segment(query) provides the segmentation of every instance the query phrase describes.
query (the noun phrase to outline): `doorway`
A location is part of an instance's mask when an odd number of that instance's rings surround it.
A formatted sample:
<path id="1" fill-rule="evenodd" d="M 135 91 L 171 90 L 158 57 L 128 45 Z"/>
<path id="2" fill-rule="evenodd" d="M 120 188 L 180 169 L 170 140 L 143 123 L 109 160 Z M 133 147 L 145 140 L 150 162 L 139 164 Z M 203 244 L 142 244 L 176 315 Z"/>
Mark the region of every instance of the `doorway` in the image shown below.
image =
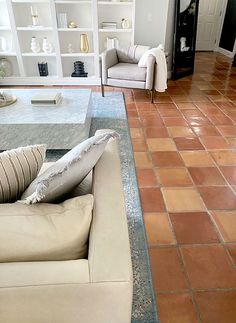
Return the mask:
<path id="1" fill-rule="evenodd" d="M 199 5 L 198 26 L 197 31 L 197 35 L 196 50 L 201 51 L 214 51 L 218 42 L 219 34 L 222 25 L 222 21 L 223 17 L 222 18 L 223 9 L 226 1 L 218 0 L 200 0 Z"/>

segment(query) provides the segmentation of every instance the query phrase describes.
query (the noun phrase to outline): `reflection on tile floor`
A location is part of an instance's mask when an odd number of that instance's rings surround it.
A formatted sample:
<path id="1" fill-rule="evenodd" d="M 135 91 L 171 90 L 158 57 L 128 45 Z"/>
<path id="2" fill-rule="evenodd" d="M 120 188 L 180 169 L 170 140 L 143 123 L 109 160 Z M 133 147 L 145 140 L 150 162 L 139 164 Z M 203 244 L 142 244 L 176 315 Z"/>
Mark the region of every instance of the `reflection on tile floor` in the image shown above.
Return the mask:
<path id="1" fill-rule="evenodd" d="M 167 92 L 156 96 L 155 105 L 149 104 L 149 94 L 142 91 L 125 90 L 128 114 L 136 160 L 137 172 L 149 248 L 153 278 L 161 323 L 188 323 L 197 322 L 232 323 L 236 322 L 236 126 L 236 69 L 231 68 L 231 61 L 222 55 L 210 53 L 197 53 L 195 74 L 175 82 L 170 80 Z"/>

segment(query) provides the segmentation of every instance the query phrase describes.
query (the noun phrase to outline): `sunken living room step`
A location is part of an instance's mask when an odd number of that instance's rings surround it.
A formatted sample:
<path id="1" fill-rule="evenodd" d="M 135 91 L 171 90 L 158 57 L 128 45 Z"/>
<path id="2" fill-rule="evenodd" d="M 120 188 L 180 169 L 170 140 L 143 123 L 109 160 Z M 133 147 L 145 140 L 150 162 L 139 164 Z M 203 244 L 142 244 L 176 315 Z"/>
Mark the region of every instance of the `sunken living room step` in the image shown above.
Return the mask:
<path id="1" fill-rule="evenodd" d="M 74 62 L 74 71 L 71 76 L 74 77 L 87 77 L 88 75 L 89 74 L 85 72 L 84 67 L 84 63 L 81 61 L 78 61 Z"/>

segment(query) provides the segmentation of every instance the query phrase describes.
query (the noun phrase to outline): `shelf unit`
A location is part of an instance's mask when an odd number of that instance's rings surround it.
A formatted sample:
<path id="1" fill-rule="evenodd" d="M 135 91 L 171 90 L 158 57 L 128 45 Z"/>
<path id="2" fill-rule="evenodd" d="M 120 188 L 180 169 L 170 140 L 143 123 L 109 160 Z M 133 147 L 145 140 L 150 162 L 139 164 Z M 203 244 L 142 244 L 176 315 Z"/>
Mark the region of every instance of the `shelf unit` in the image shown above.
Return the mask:
<path id="1" fill-rule="evenodd" d="M 133 44 L 134 40 L 135 6 L 135 0 L 106 1 L 92 0 L 0 0 L 0 58 L 6 57 L 12 63 L 13 74 L 11 77 L 7 77 L 0 79 L 0 84 L 10 85 L 49 84 L 62 84 L 97 85 L 100 81 L 100 77 L 99 60 L 101 52 L 106 49 L 106 41 L 107 37 L 115 37 L 119 39 L 120 46 Z M 45 36 L 53 44 L 53 52 L 49 54 L 43 52 L 33 53 L 30 48 L 31 38 L 34 36 L 39 39 L 42 46 L 42 40 Z M 79 78 L 70 76 L 73 71 L 73 64 L 76 60 L 80 60 L 84 62 L 86 72 L 88 72 L 88 78 Z M 68 22 L 73 21 L 78 25 L 78 28 L 59 28 L 57 21 L 57 17 L 58 13 L 66 13 Z M 89 42 L 89 53 L 80 53 L 80 35 L 86 32 Z M 32 26 L 30 6 L 37 7 L 40 26 L 36 27 Z M 49 75 L 46 77 L 40 77 L 38 71 L 38 63 L 43 61 L 48 63 Z M 102 22 L 117 22 L 117 29 L 102 29 Z M 132 26 L 128 29 L 122 29 L 121 24 L 122 18 L 128 19 Z M 7 47 L 3 50 L 1 42 L 3 37 L 7 43 Z M 73 47 L 73 53 L 68 52 L 68 46 L 71 43 Z"/>

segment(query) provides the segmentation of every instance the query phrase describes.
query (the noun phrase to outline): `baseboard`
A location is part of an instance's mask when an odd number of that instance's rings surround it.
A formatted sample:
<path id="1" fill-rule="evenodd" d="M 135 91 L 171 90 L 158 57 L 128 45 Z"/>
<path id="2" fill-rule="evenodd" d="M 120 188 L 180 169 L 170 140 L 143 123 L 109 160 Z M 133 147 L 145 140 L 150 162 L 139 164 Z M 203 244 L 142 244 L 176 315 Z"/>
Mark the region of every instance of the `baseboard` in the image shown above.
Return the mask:
<path id="1" fill-rule="evenodd" d="M 231 58 L 235 57 L 234 56 L 234 53 L 222 48 L 219 47 L 215 50 L 218 52 L 222 54 Z"/>

